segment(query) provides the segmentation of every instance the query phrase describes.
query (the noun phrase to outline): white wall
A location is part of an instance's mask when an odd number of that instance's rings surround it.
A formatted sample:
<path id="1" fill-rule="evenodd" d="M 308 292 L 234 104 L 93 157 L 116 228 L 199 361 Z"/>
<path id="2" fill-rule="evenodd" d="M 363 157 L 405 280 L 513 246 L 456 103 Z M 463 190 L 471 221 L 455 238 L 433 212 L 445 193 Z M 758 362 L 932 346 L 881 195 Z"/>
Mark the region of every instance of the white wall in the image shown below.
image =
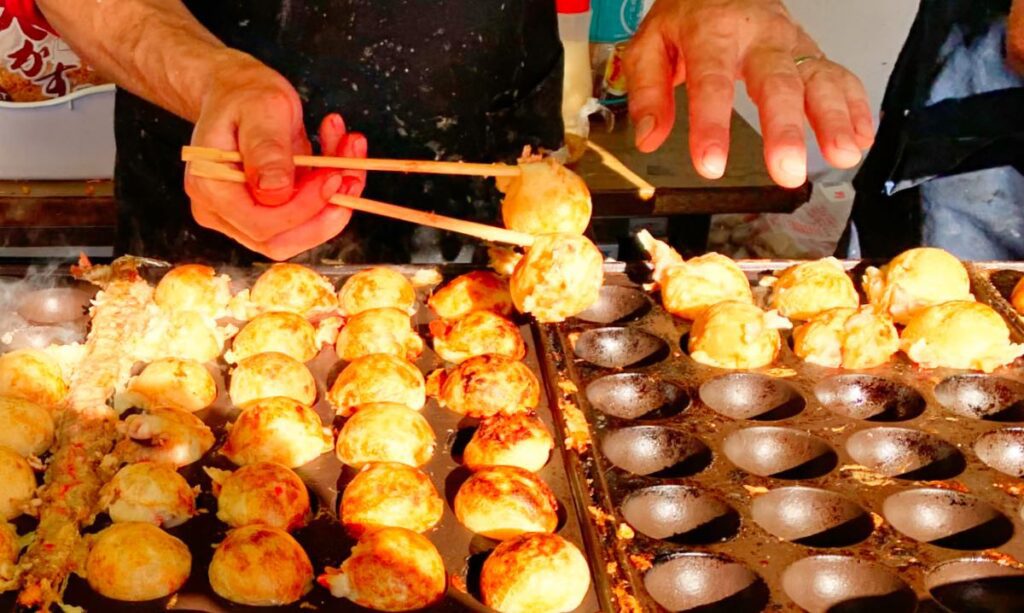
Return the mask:
<path id="1" fill-rule="evenodd" d="M 861 78 L 864 83 L 877 116 L 888 78 L 918 8 L 918 0 L 783 0 L 794 16 L 818 43 L 830 58 L 846 66 Z M 809 170 L 812 176 L 820 176 L 829 170 L 813 140 L 813 135 L 808 130 L 809 148 Z M 758 128 L 757 112 L 744 90 L 737 98 L 737 111 L 751 124 Z M 843 173 L 827 173 L 830 180 L 854 174 L 850 171 Z"/>

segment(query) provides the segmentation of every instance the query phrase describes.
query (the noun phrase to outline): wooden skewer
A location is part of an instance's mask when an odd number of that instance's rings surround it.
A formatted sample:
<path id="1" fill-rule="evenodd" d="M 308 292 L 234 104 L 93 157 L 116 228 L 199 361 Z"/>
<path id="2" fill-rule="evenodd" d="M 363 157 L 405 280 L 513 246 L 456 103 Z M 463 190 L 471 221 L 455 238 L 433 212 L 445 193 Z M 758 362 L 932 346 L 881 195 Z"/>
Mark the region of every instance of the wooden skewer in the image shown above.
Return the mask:
<path id="1" fill-rule="evenodd" d="M 617 173 L 638 188 L 638 192 L 642 200 L 648 200 L 654 196 L 656 188 L 651 184 L 621 162 L 618 158 L 602 147 L 592 141 L 588 140 L 586 145 L 601 157 L 603 164 Z"/>
<path id="2" fill-rule="evenodd" d="M 460 162 L 420 160 L 355 158 L 297 155 L 292 158 L 297 166 L 397 172 L 496 177 L 517 177 L 522 172 L 518 166 L 507 164 L 466 163 Z M 203 161 L 218 162 L 241 163 L 241 156 L 239 152 L 202 147 L 186 146 L 182 148 L 182 161 L 189 162 Z"/>
<path id="3" fill-rule="evenodd" d="M 526 247 L 533 243 L 534 237 L 529 234 L 460 219 L 445 216 L 368 199 L 338 194 L 328 199 L 331 204 L 356 210 L 472 236 L 487 241 L 511 244 Z M 216 162 L 205 160 L 197 160 L 190 163 L 188 173 L 193 176 L 237 183 L 244 183 L 246 178 L 243 172 Z"/>

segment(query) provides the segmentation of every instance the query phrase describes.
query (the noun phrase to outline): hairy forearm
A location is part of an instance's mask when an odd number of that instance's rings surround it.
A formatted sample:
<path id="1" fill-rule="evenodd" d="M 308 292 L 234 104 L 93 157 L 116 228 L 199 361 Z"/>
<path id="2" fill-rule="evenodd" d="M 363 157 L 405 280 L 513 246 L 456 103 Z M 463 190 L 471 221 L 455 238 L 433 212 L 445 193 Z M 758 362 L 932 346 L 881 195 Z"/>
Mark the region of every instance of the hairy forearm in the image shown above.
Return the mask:
<path id="1" fill-rule="evenodd" d="M 255 61 L 239 52 L 229 49 L 195 19 L 179 0 L 38 0 L 38 5 L 50 23 L 81 57 L 120 86 L 190 121 L 195 121 L 199 114 L 204 94 L 217 70 L 233 62 Z"/>

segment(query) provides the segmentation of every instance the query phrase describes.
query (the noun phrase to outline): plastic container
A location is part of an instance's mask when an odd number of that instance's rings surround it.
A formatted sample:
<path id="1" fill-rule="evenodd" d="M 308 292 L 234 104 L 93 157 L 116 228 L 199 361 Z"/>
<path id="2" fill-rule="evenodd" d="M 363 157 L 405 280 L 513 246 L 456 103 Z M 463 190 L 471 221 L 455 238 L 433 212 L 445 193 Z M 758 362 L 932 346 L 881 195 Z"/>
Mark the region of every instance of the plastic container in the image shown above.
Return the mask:
<path id="1" fill-rule="evenodd" d="M 103 85 L 80 90 L 61 98 L 36 102 L 21 103 L 0 102 L 0 180 L 73 180 L 110 178 L 113 174 L 115 151 L 113 122 L 115 89 L 113 85 Z"/>
<path id="2" fill-rule="evenodd" d="M 655 0 L 593 0 L 593 18 L 590 30 L 590 42 L 615 44 L 631 38 L 646 14 L 653 4 Z"/>
<path id="3" fill-rule="evenodd" d="M 589 38 L 591 21 L 590 0 L 557 0 L 559 32 L 564 51 L 564 67 L 562 113 L 568 151 L 568 161 L 573 161 L 582 156 L 589 130 L 589 122 L 587 117 L 590 111 L 588 107 L 593 95 L 593 80 L 591 67 Z"/>

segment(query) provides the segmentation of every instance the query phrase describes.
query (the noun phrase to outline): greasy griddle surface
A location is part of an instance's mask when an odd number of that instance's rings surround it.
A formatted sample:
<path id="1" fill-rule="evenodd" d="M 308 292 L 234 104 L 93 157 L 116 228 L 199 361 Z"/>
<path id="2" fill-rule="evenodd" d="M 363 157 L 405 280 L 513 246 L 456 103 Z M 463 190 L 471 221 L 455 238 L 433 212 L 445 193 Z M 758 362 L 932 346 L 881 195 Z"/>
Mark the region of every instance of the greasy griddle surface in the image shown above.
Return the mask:
<path id="1" fill-rule="evenodd" d="M 1001 589 L 1003 600 L 987 600 L 988 606 L 1024 611 L 1024 585 L 1019 578 L 973 583 L 969 574 L 927 575 L 938 564 L 953 559 L 1024 560 L 1023 481 L 980 462 L 973 446 L 983 434 L 1024 424 L 1024 409 L 1016 405 L 993 420 L 969 416 L 971 403 L 980 399 L 1017 401 L 1024 374 L 1019 362 L 988 376 L 948 370 L 921 370 L 899 356 L 893 364 L 863 372 L 828 369 L 804 363 L 793 354 L 788 331 L 781 356 L 771 367 L 741 375 L 695 363 L 685 352 L 689 323 L 667 314 L 653 294 L 641 298 L 637 284 L 619 269 L 607 275 L 599 310 L 608 317 L 544 327 L 542 340 L 553 347 L 552 367 L 563 371 L 580 388 L 575 397 L 589 423 L 596 445 L 578 459 L 593 485 L 585 494 L 612 515 L 601 532 L 606 546 L 628 572 L 634 592 L 646 610 L 662 610 L 647 588 L 707 611 L 801 610 L 783 587 L 782 573 L 796 561 L 813 556 L 847 556 L 880 566 L 850 564 L 828 576 L 801 572 L 791 579 L 790 590 L 851 590 L 847 610 L 908 610 L 918 600 L 918 610 L 943 610 L 935 599 L 961 611 L 963 595 Z M 622 505 L 637 491 L 656 486 L 671 486 L 646 493 L 675 492 L 678 506 L 661 506 L 662 517 L 696 515 L 683 536 L 652 539 L 637 530 L 635 538 L 617 539 L 616 527 L 627 522 Z M 952 512 L 968 524 L 987 513 L 991 518 L 970 529 L 922 542 L 897 531 L 882 506 L 891 495 L 929 488 L 938 502 L 890 498 L 890 513 L 905 530 L 928 525 L 934 516 Z M 908 458 L 927 458 L 917 472 L 892 477 L 866 469 L 852 458 L 846 443 L 855 435 L 875 427 L 912 430 L 856 439 L 853 449 L 885 455 L 895 449 Z M 1001 268 L 996 264 L 971 268 L 975 296 L 993 305 L 1009 319 L 1017 343 L 1022 329 L 988 280 L 988 270 Z M 832 399 L 865 397 L 886 405 L 869 419 L 862 405 L 823 404 L 814 392 L 833 390 Z M 743 262 L 755 288 L 755 294 L 763 306 L 768 291 L 755 285 L 758 277 L 787 263 Z M 960 414 L 943 406 L 935 394 L 938 383 L 958 375 L 970 376 L 945 390 L 965 408 Z M 652 508 L 642 497 L 631 500 L 632 518 L 658 523 L 644 512 Z M 787 500 L 769 498 L 755 506 L 756 500 L 787 486 L 815 489 L 791 490 Z M 645 416 L 623 415 L 647 400 L 657 411 Z M 607 415 L 594 404 L 627 397 Z M 616 397 L 615 388 L 630 380 L 633 372 L 633 391 Z M 665 464 L 639 462 L 662 449 Z M 838 385 L 840 375 L 858 376 Z M 859 285 L 862 265 L 852 273 Z M 818 558 L 823 566 L 836 560 Z"/>
<path id="2" fill-rule="evenodd" d="M 231 368 L 221 360 L 208 365 L 218 384 L 218 398 L 213 406 L 196 414 L 214 430 L 218 442 L 202 460 L 181 470 L 191 484 L 202 487 L 196 503 L 203 513 L 169 532 L 186 542 L 193 556 L 192 573 L 186 585 L 174 597 L 146 603 L 128 603 L 106 599 L 94 593 L 80 576 L 71 577 L 64 601 L 92 612 L 183 610 L 208 611 L 276 611 L 285 610 L 364 611 L 349 600 L 335 598 L 318 585 L 298 603 L 287 607 L 262 608 L 236 605 L 213 594 L 207 579 L 207 569 L 216 544 L 224 538 L 228 528 L 215 517 L 216 502 L 203 466 L 233 469 L 233 465 L 217 453 L 226 436 L 225 425 L 234 420 L 239 412 L 231 403 L 225 390 Z M 436 434 L 436 447 L 432 460 L 423 468 L 446 503 L 441 523 L 426 534 L 442 556 L 448 576 L 448 588 L 445 598 L 429 610 L 444 611 L 488 611 L 473 592 L 484 558 L 499 542 L 475 535 L 457 521 L 451 505 L 460 485 L 471 474 L 453 458 L 452 449 L 459 450 L 469 439 L 477 421 L 440 407 L 430 398 L 422 412 Z M 310 556 L 316 576 L 327 566 L 339 566 L 348 556 L 355 541 L 348 537 L 336 517 L 342 490 L 356 472 L 337 461 L 332 451 L 295 470 L 310 489 L 315 518 L 308 527 L 292 533 Z M 553 422 L 547 395 L 543 393 L 537 413 L 558 443 L 541 475 L 559 501 L 559 533 L 586 553 L 575 504 L 570 493 L 560 442 L 563 438 Z M 318 394 L 316 409 L 323 422 L 337 431 L 343 423 L 326 400 L 325 393 L 343 366 L 332 348 L 326 348 L 307 365 L 317 380 Z M 414 320 L 428 347 L 417 363 L 424 375 L 445 365 L 432 350 L 427 322 L 433 317 L 424 302 L 426 291 L 419 291 L 419 309 Z M 532 326 L 524 323 L 519 327 L 528 348 L 525 362 L 543 383 Z M 366 267 L 319 268 L 337 287 L 350 275 Z M 590 613 L 601 609 L 594 585 L 577 611 Z M 235 291 L 245 286 L 245 275 L 254 278 L 259 272 L 228 271 L 234 279 Z M 110 524 L 105 513 L 86 532 L 97 532 Z M 408 266 L 396 268 L 409 276 L 424 267 Z M 12 603 L 14 594 L 6 594 L 2 603 Z M 469 594 L 452 585 L 469 585 Z M 457 268 L 445 280 L 466 270 Z"/>

